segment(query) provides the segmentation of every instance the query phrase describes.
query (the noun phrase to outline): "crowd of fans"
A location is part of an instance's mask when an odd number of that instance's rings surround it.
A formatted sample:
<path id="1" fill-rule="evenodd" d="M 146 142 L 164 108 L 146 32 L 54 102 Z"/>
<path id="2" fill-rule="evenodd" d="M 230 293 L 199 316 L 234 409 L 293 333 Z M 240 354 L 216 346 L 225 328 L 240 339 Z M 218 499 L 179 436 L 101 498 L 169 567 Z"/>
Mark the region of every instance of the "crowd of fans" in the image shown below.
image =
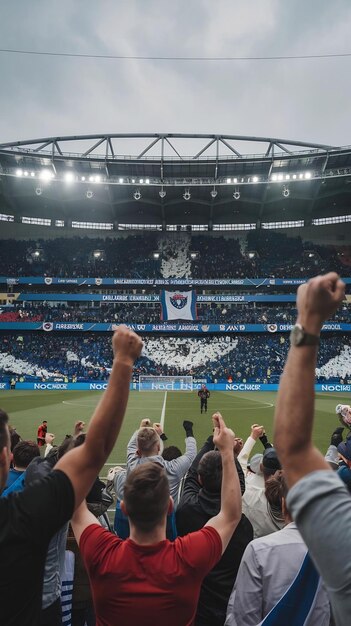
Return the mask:
<path id="1" fill-rule="evenodd" d="M 284 336 L 273 334 L 269 337 L 221 337 L 193 340 L 168 338 L 146 341 L 145 357 L 141 355 L 142 339 L 125 327 L 118 328 L 109 347 L 101 336 L 91 346 L 89 338 L 67 336 L 64 351 L 86 344 L 88 352 L 110 361 L 110 379 L 103 396 L 95 409 L 86 434 L 81 420 L 60 446 L 54 446 L 54 433 L 49 433 L 47 419 L 37 429 L 37 443 L 21 440 L 5 412 L 0 410 L 0 586 L 1 624 L 60 626 L 69 619 L 73 625 L 160 624 L 171 626 L 287 626 L 347 626 L 350 618 L 351 572 L 347 556 L 351 538 L 351 406 L 338 404 L 334 410 L 342 425 L 332 430 L 329 448 L 323 453 L 312 444 L 315 370 L 321 327 L 345 298 L 344 286 L 336 274 L 320 275 L 299 290 L 297 319 L 305 326 L 295 328 L 288 354 Z M 247 352 L 260 352 L 259 359 L 265 360 L 264 342 L 269 353 L 285 360 L 276 401 L 273 446 L 260 423 L 253 424 L 245 442 L 234 434 L 217 411 L 208 422 L 208 437 L 198 452 L 194 422 L 184 419 L 185 452 L 173 446 L 161 424 L 144 417 L 127 444 L 125 467 L 111 467 L 106 487 L 98 477 L 114 446 L 123 422 L 132 375 L 144 360 L 169 355 L 168 366 L 179 366 L 201 367 L 201 351 L 217 361 L 237 354 L 241 369 Z M 8 336 L 0 354 L 21 352 L 23 356 L 33 353 L 45 363 L 39 335 Z M 319 367 L 341 346 L 337 336 L 322 334 Z M 115 508 L 114 532 L 104 514 L 113 501 Z M 55 353 L 57 337 L 49 335 L 46 350 Z M 84 601 L 77 603 L 76 588 L 85 588 Z M 76 543 L 67 541 L 69 521 Z M 350 353 L 347 337 L 341 337 L 344 349 Z M 252 456 L 254 445 L 260 441 L 260 452 Z M 41 456 L 39 449 L 45 441 L 47 447 Z M 341 559 L 340 540 L 346 557 Z"/>
<path id="2" fill-rule="evenodd" d="M 263 334 L 248 334 L 211 336 L 198 338 L 188 337 L 143 336 L 144 346 L 143 353 L 136 363 L 134 370 L 135 381 L 139 375 L 170 376 L 191 375 L 195 378 L 205 378 L 210 382 L 228 381 L 245 382 L 278 383 L 286 357 L 289 343 L 287 334 L 271 333 Z M 76 333 L 59 334 L 41 333 L 28 333 L 22 334 L 8 333 L 0 335 L 0 376 L 5 377 L 18 376 L 22 377 L 53 378 L 65 377 L 83 379 L 107 379 L 112 356 L 109 336 L 104 334 Z M 317 380 L 321 381 L 341 378 L 349 380 L 351 376 L 350 359 L 344 357 L 350 348 L 350 336 L 342 333 L 326 333 L 321 346 L 317 368 Z"/>
<path id="3" fill-rule="evenodd" d="M 302 241 L 300 237 L 289 237 L 284 234 L 267 231 L 251 231 L 242 239 L 198 235 L 194 237 L 186 233 L 147 233 L 116 238 L 59 238 L 51 240 L 2 240 L 0 255 L 0 274 L 13 277 L 39 275 L 66 277 L 88 276 L 92 277 L 159 278 L 205 278 L 306 277 L 328 270 L 338 271 L 342 275 L 348 275 L 350 270 L 350 249 L 346 247 L 324 246 Z M 155 252 L 159 255 L 156 259 Z"/>

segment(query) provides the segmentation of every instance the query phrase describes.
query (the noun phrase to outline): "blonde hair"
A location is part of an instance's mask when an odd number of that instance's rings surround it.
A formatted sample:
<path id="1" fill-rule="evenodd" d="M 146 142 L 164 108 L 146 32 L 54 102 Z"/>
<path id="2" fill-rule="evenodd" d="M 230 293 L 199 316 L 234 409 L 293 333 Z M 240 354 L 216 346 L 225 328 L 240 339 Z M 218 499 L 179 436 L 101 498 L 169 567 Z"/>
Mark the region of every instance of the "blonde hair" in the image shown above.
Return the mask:
<path id="1" fill-rule="evenodd" d="M 138 449 L 141 453 L 143 455 L 147 456 L 154 451 L 156 445 L 159 445 L 160 441 L 159 435 L 157 433 L 154 428 L 150 427 L 144 427 L 139 430 L 137 436 L 137 443 Z"/>

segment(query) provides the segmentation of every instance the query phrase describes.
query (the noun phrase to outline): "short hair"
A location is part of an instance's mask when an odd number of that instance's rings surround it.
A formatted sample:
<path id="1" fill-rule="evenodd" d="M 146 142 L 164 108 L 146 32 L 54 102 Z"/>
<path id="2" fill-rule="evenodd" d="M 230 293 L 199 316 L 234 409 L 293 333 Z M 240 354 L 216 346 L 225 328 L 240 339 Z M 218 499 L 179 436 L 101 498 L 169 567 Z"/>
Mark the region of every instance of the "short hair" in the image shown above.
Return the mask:
<path id="1" fill-rule="evenodd" d="M 277 509 L 282 510 L 282 499 L 286 499 L 288 491 L 288 487 L 286 481 L 284 473 L 282 470 L 278 470 L 277 472 L 266 481 L 265 488 L 265 494 L 268 502 L 271 507 Z"/>
<path id="2" fill-rule="evenodd" d="M 164 460 L 170 461 L 174 459 L 178 458 L 183 455 L 182 454 L 181 450 L 176 446 L 171 446 L 165 447 L 162 453 L 162 456 Z"/>
<path id="3" fill-rule="evenodd" d="M 6 412 L 0 409 L 0 453 L 4 447 L 8 447 L 10 445 L 10 441 L 8 425 L 9 418 Z"/>
<path id="4" fill-rule="evenodd" d="M 203 487 L 208 491 L 212 493 L 220 494 L 222 481 L 222 461 L 220 452 L 216 451 L 210 451 L 205 453 L 200 460 L 198 467 L 198 471 Z"/>
<path id="5" fill-rule="evenodd" d="M 144 427 L 140 428 L 137 434 L 137 445 L 140 452 L 146 456 L 150 454 L 153 450 L 157 444 L 159 444 L 160 440 L 159 436 L 154 428 L 150 427 Z"/>
<path id="6" fill-rule="evenodd" d="M 13 450 L 13 462 L 16 467 L 27 468 L 33 458 L 40 456 L 40 451 L 38 445 L 33 441 L 28 440 L 24 440 L 17 443 Z"/>
<path id="7" fill-rule="evenodd" d="M 164 469 L 159 463 L 153 462 L 147 462 L 141 464 L 135 469 L 128 474 L 124 487 L 124 500 L 127 514 L 131 521 L 137 529 L 143 532 L 150 532 L 153 528 L 161 523 L 167 514 L 169 503 L 170 494 L 168 478 Z"/>
<path id="8" fill-rule="evenodd" d="M 48 420 L 43 420 L 42 422 L 43 424 L 48 422 L 46 421 Z"/>

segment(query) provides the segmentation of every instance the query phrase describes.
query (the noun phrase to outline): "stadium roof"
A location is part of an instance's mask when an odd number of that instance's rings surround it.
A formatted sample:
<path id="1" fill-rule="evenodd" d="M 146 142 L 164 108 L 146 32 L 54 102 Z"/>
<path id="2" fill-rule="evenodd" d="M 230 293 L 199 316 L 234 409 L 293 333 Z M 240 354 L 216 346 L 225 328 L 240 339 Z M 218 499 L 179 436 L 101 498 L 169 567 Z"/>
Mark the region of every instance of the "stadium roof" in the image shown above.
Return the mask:
<path id="1" fill-rule="evenodd" d="M 9 212 L 17 218 L 22 215 L 67 220 L 89 220 L 119 224 L 187 224 L 208 225 L 290 220 L 304 220 L 307 225 L 314 219 L 350 213 L 351 147 L 339 147 L 282 139 L 224 135 L 158 134 L 109 134 L 44 138 L 0 144 L 0 212 Z"/>

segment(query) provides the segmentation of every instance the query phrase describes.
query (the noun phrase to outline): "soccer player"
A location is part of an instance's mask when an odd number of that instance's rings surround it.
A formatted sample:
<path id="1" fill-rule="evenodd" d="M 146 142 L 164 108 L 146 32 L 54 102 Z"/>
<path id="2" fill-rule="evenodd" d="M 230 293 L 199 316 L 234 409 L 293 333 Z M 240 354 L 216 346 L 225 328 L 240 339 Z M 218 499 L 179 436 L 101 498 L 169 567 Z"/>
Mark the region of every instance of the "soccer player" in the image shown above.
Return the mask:
<path id="1" fill-rule="evenodd" d="M 205 384 L 202 384 L 201 388 L 198 392 L 198 396 L 200 399 L 200 410 L 201 414 L 202 414 L 204 410 L 206 414 L 207 410 L 207 401 L 210 396 L 210 393 Z"/>

